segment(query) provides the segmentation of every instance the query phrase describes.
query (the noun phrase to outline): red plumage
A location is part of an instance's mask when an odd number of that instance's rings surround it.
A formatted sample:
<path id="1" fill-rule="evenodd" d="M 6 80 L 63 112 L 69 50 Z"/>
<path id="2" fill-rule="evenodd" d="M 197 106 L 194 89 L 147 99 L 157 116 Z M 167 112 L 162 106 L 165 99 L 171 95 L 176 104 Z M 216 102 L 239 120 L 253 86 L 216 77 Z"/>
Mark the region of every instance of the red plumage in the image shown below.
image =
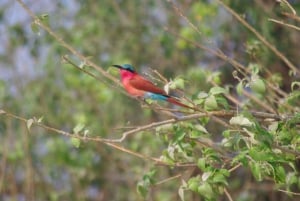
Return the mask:
<path id="1" fill-rule="evenodd" d="M 132 86 L 137 89 L 145 91 L 159 94 L 163 95 L 167 95 L 165 91 L 159 88 L 151 82 L 143 77 L 137 74 L 130 79 L 129 78 L 128 84 Z"/>

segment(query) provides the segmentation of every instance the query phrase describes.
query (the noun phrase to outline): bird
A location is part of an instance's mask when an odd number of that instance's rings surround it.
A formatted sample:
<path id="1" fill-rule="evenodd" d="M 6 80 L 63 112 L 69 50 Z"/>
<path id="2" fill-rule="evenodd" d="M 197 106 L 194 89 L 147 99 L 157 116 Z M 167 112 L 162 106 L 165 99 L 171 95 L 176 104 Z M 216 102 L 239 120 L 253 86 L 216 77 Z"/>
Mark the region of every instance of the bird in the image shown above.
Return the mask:
<path id="1" fill-rule="evenodd" d="M 145 78 L 137 73 L 134 68 L 131 64 L 124 64 L 120 65 L 111 65 L 119 69 L 121 82 L 126 91 L 132 96 L 135 97 L 139 98 L 156 100 L 169 102 L 175 105 L 195 110 L 195 108 L 187 105 L 183 103 L 176 97 L 168 95 L 164 90 L 158 87 L 150 81 Z"/>

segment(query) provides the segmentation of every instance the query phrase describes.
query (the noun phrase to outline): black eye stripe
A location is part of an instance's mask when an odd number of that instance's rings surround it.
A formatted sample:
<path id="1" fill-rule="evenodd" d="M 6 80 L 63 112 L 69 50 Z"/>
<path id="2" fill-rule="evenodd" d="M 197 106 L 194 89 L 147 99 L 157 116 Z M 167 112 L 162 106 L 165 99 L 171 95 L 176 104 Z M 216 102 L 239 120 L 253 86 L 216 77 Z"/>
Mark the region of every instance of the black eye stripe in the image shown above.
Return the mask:
<path id="1" fill-rule="evenodd" d="M 126 70 L 131 72 L 134 73 L 134 70 L 130 69 L 131 68 L 126 68 Z"/>

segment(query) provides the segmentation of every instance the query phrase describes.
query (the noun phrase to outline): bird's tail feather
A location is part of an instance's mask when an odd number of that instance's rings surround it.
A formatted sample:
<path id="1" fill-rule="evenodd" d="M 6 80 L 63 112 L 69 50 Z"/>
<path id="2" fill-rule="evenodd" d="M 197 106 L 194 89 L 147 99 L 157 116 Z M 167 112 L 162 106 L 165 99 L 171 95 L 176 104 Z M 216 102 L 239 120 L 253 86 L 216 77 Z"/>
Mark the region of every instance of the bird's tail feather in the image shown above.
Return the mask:
<path id="1" fill-rule="evenodd" d="M 197 108 L 189 106 L 181 102 L 175 98 L 171 97 L 167 98 L 167 101 L 173 104 L 183 107 L 195 110 L 197 110 Z"/>

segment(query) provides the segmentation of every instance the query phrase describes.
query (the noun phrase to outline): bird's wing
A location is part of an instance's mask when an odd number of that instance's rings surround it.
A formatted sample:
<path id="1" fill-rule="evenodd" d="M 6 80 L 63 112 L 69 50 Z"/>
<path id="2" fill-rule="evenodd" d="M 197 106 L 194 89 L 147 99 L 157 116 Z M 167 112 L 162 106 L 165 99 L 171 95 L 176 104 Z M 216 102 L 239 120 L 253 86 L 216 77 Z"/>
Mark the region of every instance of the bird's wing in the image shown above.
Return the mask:
<path id="1" fill-rule="evenodd" d="M 160 94 L 168 96 L 165 91 L 159 88 L 153 84 L 153 83 L 139 75 L 137 75 L 132 78 L 132 79 L 129 80 L 130 85 L 137 89 L 149 92 Z"/>

